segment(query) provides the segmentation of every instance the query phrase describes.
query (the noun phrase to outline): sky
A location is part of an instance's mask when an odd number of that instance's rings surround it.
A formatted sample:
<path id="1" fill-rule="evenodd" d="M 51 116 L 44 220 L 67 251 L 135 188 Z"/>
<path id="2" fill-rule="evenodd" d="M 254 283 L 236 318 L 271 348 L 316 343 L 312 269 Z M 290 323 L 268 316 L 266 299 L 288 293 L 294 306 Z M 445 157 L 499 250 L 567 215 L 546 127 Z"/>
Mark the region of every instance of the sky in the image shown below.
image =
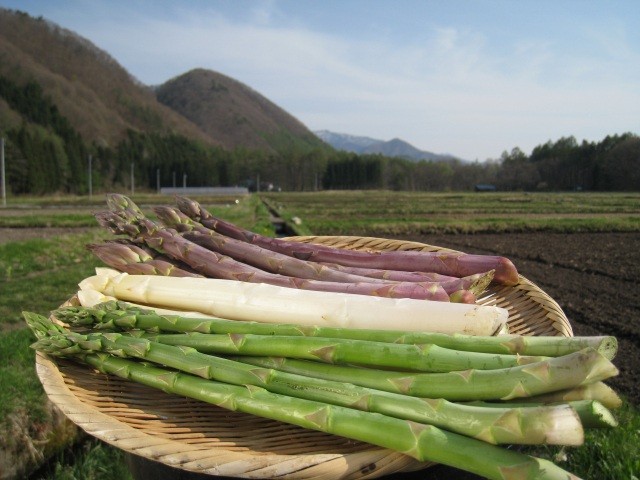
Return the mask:
<path id="1" fill-rule="evenodd" d="M 0 7 L 20 10 L 52 21 L 83 36 L 110 55 L 142 83 L 155 86 L 195 68 L 207 68 L 237 79 L 276 103 L 313 130 L 325 130 L 386 140 L 398 137 L 425 151 L 452 154 L 467 160 L 494 159 L 516 147 L 528 154 L 537 145 L 573 135 L 578 141 L 599 141 L 608 135 L 630 132 L 640 134 L 640 0 L 251 0 L 0 0 Z"/>

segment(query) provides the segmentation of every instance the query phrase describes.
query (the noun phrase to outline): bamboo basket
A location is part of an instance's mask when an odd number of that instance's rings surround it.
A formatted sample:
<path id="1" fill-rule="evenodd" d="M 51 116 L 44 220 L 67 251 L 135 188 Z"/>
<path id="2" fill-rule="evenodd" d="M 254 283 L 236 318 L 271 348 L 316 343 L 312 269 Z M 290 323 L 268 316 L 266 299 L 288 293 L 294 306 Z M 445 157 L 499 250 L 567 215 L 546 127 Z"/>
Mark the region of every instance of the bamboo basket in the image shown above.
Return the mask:
<path id="1" fill-rule="evenodd" d="M 273 478 L 292 480 L 376 478 L 387 475 L 424 469 L 434 464 L 418 461 L 400 453 L 367 444 L 237 412 L 233 412 L 106 375 L 66 360 L 53 360 L 39 352 L 36 356 L 37 374 L 49 399 L 73 422 L 89 434 L 130 454 L 134 457 L 153 461 L 197 477 L 215 476 L 262 479 Z M 508 309 L 510 333 L 525 335 L 546 335 L 573 336 L 571 326 L 559 305 L 549 295 L 521 275 L 519 284 L 511 287 L 492 287 L 477 302 L 484 305 L 495 305 Z M 329 236 L 291 237 L 296 241 L 324 244 L 347 249 L 380 251 L 385 250 L 405 250 L 430 251 L 447 249 L 420 243 L 367 237 Z M 68 303 L 72 304 L 78 300 L 71 298 Z"/>

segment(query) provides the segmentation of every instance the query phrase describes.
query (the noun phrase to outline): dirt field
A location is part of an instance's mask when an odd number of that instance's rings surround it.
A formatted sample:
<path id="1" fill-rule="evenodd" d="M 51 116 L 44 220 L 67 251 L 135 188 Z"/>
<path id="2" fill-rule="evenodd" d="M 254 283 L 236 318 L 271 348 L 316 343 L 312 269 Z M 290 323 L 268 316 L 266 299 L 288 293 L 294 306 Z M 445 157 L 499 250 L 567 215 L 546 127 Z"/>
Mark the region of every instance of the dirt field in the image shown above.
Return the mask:
<path id="1" fill-rule="evenodd" d="M 615 335 L 619 342 L 619 352 L 614 362 L 620 370 L 620 375 L 608 383 L 636 405 L 640 405 L 640 290 L 637 283 L 640 276 L 640 233 L 563 234 L 534 233 L 528 234 L 490 235 L 435 235 L 410 239 L 422 242 L 452 248 L 470 253 L 499 254 L 510 258 L 517 266 L 521 274 L 538 285 L 560 304 L 571 323 L 575 335 Z"/>

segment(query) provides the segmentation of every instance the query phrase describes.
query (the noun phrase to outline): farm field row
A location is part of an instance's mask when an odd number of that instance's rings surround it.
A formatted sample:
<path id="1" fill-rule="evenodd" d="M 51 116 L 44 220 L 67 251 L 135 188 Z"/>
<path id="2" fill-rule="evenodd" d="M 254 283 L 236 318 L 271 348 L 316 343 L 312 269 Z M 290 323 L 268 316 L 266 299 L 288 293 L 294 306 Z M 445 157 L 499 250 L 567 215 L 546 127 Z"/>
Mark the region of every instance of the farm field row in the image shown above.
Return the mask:
<path id="1" fill-rule="evenodd" d="M 298 230 L 303 234 L 335 235 L 394 236 L 444 232 L 454 233 L 547 231 L 567 232 L 634 231 L 640 230 L 640 193 L 453 193 L 396 192 L 382 191 L 325 191 L 304 193 L 270 193 L 261 195 L 286 221 L 297 216 L 301 222 Z"/>

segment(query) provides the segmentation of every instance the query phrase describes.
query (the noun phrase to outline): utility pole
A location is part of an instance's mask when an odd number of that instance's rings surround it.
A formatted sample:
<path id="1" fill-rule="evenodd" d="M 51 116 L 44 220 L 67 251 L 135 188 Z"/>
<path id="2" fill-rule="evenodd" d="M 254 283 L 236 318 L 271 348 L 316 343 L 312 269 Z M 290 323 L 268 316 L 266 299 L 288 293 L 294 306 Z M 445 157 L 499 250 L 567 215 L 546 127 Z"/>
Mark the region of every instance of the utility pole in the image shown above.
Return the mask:
<path id="1" fill-rule="evenodd" d="M 5 142 L 4 138 L 0 138 L 0 171 L 1 177 L 2 195 L 2 199 L 3 207 L 6 207 L 6 194 L 5 171 Z"/>
<path id="2" fill-rule="evenodd" d="M 176 186 L 176 173 L 174 170 L 172 173 L 172 186 L 175 190 Z"/>
<path id="3" fill-rule="evenodd" d="M 157 168 L 156 173 L 156 177 L 157 193 L 159 194 L 161 189 L 160 184 L 160 170 L 161 169 Z"/>
<path id="4" fill-rule="evenodd" d="M 131 183 L 131 196 L 135 195 L 134 194 L 135 189 L 134 172 L 134 162 L 132 162 L 131 165 L 130 179 Z"/>
<path id="5" fill-rule="evenodd" d="M 88 157 L 88 187 L 89 197 L 91 200 L 92 196 L 92 157 L 90 154 Z"/>
<path id="6" fill-rule="evenodd" d="M 183 188 L 187 189 L 186 188 L 187 182 L 187 175 L 185 172 L 183 175 Z"/>

